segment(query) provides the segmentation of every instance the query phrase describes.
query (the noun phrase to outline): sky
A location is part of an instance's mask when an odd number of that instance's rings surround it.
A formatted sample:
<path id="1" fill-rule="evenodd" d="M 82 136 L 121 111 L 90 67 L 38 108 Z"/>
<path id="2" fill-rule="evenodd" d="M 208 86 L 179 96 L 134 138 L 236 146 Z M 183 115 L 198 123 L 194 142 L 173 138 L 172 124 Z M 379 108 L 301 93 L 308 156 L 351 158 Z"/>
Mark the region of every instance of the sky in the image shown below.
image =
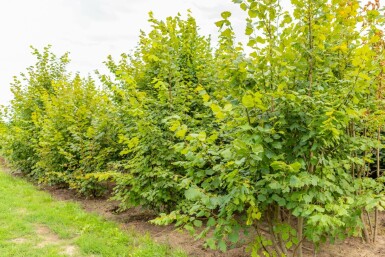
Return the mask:
<path id="1" fill-rule="evenodd" d="M 50 44 L 54 53 L 59 56 L 66 52 L 70 52 L 71 63 L 69 69 L 74 72 L 79 71 L 82 75 L 92 74 L 95 69 L 103 70 L 103 62 L 109 54 L 117 58 L 122 53 L 129 53 L 137 44 L 139 37 L 140 30 L 149 31 L 150 27 L 147 21 L 149 11 L 153 11 L 155 18 L 163 19 L 169 16 L 174 16 L 179 12 L 185 17 L 189 8 L 198 23 L 202 35 L 217 34 L 218 30 L 214 23 L 221 19 L 220 14 L 224 11 L 231 11 L 233 26 L 237 31 L 243 32 L 245 15 L 238 5 L 233 4 L 230 0 L 97 0 L 39 0 L 35 1 L 27 0 L 0 0 L 0 105 L 8 104 L 11 98 L 10 85 L 14 77 L 36 62 L 31 53 L 30 45 L 40 49 Z"/>
<path id="2" fill-rule="evenodd" d="M 245 14 L 239 7 L 230 0 L 33 0 L 0 0 L 0 105 L 7 105 L 12 98 L 10 87 L 13 77 L 25 71 L 27 67 L 33 65 L 35 61 L 29 46 L 33 46 L 40 49 L 50 44 L 54 53 L 59 56 L 66 52 L 70 52 L 71 63 L 68 69 L 73 72 L 79 72 L 83 75 L 87 75 L 97 69 L 103 71 L 103 62 L 109 54 L 117 58 L 123 53 L 128 53 L 134 49 L 138 41 L 140 30 L 149 31 L 150 27 L 148 23 L 148 12 L 153 11 L 155 18 L 164 19 L 169 16 L 174 16 L 179 12 L 185 16 L 189 8 L 196 19 L 202 35 L 213 35 L 214 39 L 218 33 L 218 29 L 214 23 L 221 19 L 220 15 L 224 10 L 232 13 L 231 21 L 240 41 L 245 41 L 242 37 L 245 26 Z M 291 0 L 279 0 L 287 8 Z M 384 4 L 385 0 L 380 0 Z"/>

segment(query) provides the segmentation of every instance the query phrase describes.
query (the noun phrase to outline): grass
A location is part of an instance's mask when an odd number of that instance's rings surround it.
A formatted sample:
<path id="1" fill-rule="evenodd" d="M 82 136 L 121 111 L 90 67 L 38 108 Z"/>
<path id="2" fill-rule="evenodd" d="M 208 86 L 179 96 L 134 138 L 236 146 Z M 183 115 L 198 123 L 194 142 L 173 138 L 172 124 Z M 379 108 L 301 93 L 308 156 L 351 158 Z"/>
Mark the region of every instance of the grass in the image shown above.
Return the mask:
<path id="1" fill-rule="evenodd" d="M 48 193 L 37 190 L 33 185 L 21 179 L 10 176 L 0 170 L 0 257 L 10 257 L 79 256 L 106 256 L 153 257 L 170 256 L 177 257 L 188 256 L 181 251 L 173 250 L 168 246 L 157 244 L 147 235 L 140 235 L 134 232 L 129 232 L 121 230 L 116 223 L 110 222 L 95 214 L 86 213 L 78 204 L 71 202 L 55 201 Z"/>

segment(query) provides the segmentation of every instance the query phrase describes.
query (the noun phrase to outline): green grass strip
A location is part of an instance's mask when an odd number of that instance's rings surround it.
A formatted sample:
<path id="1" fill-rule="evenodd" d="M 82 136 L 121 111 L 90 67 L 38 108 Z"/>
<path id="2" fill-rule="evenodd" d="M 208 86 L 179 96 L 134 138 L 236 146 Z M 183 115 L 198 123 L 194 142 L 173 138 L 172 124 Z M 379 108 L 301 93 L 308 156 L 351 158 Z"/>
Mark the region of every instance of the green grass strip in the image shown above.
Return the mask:
<path id="1" fill-rule="evenodd" d="M 188 256 L 181 251 L 172 250 L 168 246 L 155 243 L 148 235 L 140 235 L 134 232 L 129 232 L 121 230 L 116 223 L 108 221 L 97 215 L 85 212 L 77 203 L 53 200 L 48 193 L 37 190 L 36 187 L 25 181 L 0 172 L 0 256 L 9 257 L 76 256 L 126 256 L 135 257 Z"/>

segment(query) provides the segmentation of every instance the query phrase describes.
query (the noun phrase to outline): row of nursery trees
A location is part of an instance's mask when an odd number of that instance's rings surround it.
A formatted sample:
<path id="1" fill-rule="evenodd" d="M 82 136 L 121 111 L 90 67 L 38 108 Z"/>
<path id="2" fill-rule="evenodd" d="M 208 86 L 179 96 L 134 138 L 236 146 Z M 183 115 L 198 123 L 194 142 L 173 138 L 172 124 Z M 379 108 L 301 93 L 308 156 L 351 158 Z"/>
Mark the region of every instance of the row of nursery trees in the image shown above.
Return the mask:
<path id="1" fill-rule="evenodd" d="M 47 46 L 43 51 L 32 50 L 38 62 L 12 82 L 14 97 L 10 107 L 2 109 L 1 140 L 2 153 L 15 168 L 41 182 L 66 186 L 85 194 L 97 196 L 112 188 L 112 197 L 120 201 L 122 210 L 139 205 L 155 210 L 159 215 L 153 222 L 157 224 L 175 224 L 195 233 L 198 238 L 205 238 L 207 247 L 223 250 L 245 240 L 250 244 L 249 249 L 253 256 L 302 256 L 304 245 L 314 244 L 315 249 L 322 243 L 353 235 L 362 237 L 368 242 L 376 241 L 378 212 L 385 206 L 384 181 L 381 177 L 381 134 L 384 123 L 385 42 L 383 32 L 384 17 L 378 1 L 364 5 L 355 0 L 292 0 L 292 11 L 283 10 L 278 0 L 232 0 L 247 13 L 247 26 L 245 32 L 249 39 L 246 46 L 236 43 L 229 12 L 222 13 L 222 19 L 215 24 L 220 28 L 219 44 L 213 49 L 209 38 L 199 35 L 194 17 L 183 19 L 179 16 L 160 21 L 150 14 L 151 32 L 141 34 L 138 46 L 131 55 L 123 54 L 118 62 L 109 57 L 105 63 L 111 73 L 98 75 L 98 84 L 90 77 L 85 78 L 67 72 L 68 56 L 56 57 Z"/>

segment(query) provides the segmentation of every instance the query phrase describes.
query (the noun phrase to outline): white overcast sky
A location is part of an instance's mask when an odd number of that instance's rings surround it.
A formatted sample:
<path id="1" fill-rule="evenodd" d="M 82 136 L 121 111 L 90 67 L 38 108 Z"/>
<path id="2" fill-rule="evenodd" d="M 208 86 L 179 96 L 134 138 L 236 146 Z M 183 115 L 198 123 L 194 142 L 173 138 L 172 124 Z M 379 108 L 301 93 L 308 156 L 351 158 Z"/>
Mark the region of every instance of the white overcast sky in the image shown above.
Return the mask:
<path id="1" fill-rule="evenodd" d="M 69 68 L 74 72 L 78 71 L 84 75 L 103 68 L 103 62 L 109 54 L 117 57 L 122 53 L 128 53 L 137 45 L 140 28 L 149 32 L 148 17 L 148 12 L 153 11 L 156 18 L 163 19 L 168 16 L 174 16 L 179 12 L 184 15 L 189 8 L 196 19 L 202 34 L 206 35 L 211 34 L 215 37 L 218 30 L 214 23 L 219 20 L 222 11 L 231 11 L 233 26 L 241 38 L 243 33 L 245 16 L 242 10 L 230 0 L 0 0 L 0 104 L 7 104 L 12 97 L 9 89 L 13 76 L 17 75 L 35 62 L 34 58 L 31 54 L 30 45 L 40 49 L 49 44 L 53 46 L 52 51 L 59 56 L 65 52 L 70 52 L 71 64 Z M 287 5 L 290 0 L 280 0 Z"/>
<path id="2" fill-rule="evenodd" d="M 9 89 L 13 76 L 17 75 L 36 62 L 29 47 L 31 45 L 40 49 L 49 44 L 53 45 L 52 50 L 58 57 L 65 52 L 70 52 L 71 65 L 69 67 L 71 71 L 78 71 L 85 75 L 103 67 L 102 63 L 110 53 L 116 58 L 122 53 L 129 53 L 137 44 L 140 30 L 149 31 L 148 18 L 148 12 L 153 11 L 156 18 L 164 19 L 169 16 L 174 16 L 179 12 L 185 17 L 187 9 L 191 9 L 202 34 L 217 34 L 217 29 L 214 23 L 219 20 L 221 12 L 229 10 L 233 13 L 233 26 L 243 32 L 244 15 L 241 9 L 229 0 L 33 0 L 0 0 L 0 104 L 7 104 L 12 97 Z"/>

